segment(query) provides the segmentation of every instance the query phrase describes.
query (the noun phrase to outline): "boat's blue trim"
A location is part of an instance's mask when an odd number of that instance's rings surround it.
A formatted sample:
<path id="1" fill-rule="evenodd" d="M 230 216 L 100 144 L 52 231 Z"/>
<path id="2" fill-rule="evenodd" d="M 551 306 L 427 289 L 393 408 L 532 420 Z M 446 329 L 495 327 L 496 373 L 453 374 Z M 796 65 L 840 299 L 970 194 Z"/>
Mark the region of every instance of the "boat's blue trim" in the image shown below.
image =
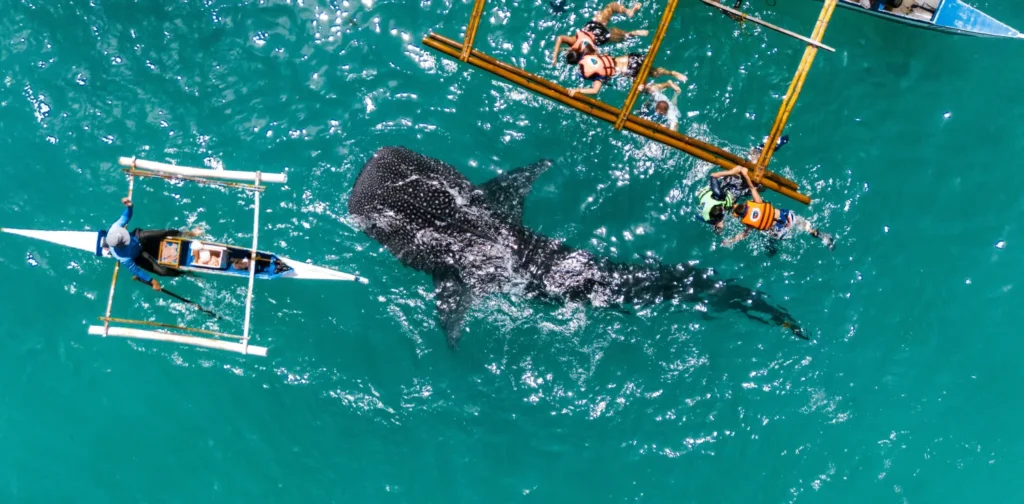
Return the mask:
<path id="1" fill-rule="evenodd" d="M 96 248 L 95 252 L 96 256 L 103 257 L 103 240 L 107 234 L 107 230 L 101 230 L 97 233 Z"/>
<path id="2" fill-rule="evenodd" d="M 1020 32 L 1012 28 L 979 10 L 966 4 L 961 0 L 945 0 L 934 18 L 935 25 L 963 33 L 983 36 L 1009 38 L 1024 38 Z"/>
<path id="3" fill-rule="evenodd" d="M 930 20 L 923 20 L 918 18 L 895 14 L 885 10 L 881 2 L 871 9 L 867 9 L 846 0 L 840 0 L 838 5 L 850 10 L 879 17 L 885 19 L 907 25 L 948 33 L 982 37 L 1011 38 L 1024 38 L 1020 32 L 1006 25 L 977 9 L 966 4 L 961 0 L 943 0 Z"/>

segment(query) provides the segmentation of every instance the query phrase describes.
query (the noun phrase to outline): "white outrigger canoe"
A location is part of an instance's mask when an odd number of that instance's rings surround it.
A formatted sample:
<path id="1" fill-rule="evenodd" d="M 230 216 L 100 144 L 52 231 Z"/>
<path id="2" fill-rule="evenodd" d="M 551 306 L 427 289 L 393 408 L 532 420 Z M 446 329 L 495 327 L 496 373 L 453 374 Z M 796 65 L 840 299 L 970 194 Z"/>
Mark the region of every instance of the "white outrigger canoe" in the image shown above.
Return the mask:
<path id="1" fill-rule="evenodd" d="M 112 318 L 111 314 L 120 263 L 115 263 L 112 282 L 102 326 L 89 326 L 88 334 L 161 341 L 262 356 L 267 354 L 267 347 L 250 345 L 250 323 L 252 308 L 253 283 L 256 278 L 269 279 L 330 280 L 368 282 L 365 278 L 294 260 L 258 250 L 261 183 L 286 183 L 286 174 L 219 170 L 187 167 L 123 157 L 118 160 L 129 176 L 128 198 L 132 197 L 135 177 L 151 177 L 198 181 L 202 183 L 223 185 L 250 190 L 254 196 L 254 222 L 253 243 L 251 248 L 209 242 L 185 236 L 166 237 L 160 241 L 157 260 L 163 266 L 189 272 L 248 278 L 243 334 L 237 335 L 151 321 Z M 67 231 L 0 228 L 1 231 L 92 253 L 101 257 L 111 257 L 104 246 L 105 231 Z M 112 325 L 112 323 L 161 328 L 154 330 Z M 190 304 L 194 303 L 164 289 L 164 293 Z M 201 334 L 197 336 L 169 331 L 180 330 Z M 211 311 L 198 307 L 206 314 L 215 315 Z"/>
<path id="2" fill-rule="evenodd" d="M 248 260 L 254 255 L 252 249 L 194 239 L 186 237 L 171 237 L 163 240 L 160 245 L 159 264 L 175 269 L 202 274 L 211 274 L 247 278 L 249 274 Z M 280 279 L 358 281 L 366 283 L 366 278 L 298 261 L 267 252 L 256 251 L 255 279 Z M 0 228 L 0 232 L 18 235 L 92 253 L 97 256 L 111 258 L 109 251 L 103 248 L 102 241 L 107 231 L 61 231 Z"/>

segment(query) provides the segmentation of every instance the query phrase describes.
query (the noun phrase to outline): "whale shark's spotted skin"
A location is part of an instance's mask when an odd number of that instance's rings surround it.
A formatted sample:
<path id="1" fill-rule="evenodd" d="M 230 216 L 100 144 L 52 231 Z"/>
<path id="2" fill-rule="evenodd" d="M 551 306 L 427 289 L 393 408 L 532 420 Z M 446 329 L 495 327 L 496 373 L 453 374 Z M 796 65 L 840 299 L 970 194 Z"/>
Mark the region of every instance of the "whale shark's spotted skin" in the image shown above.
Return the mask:
<path id="1" fill-rule="evenodd" d="M 637 264 L 617 263 L 537 234 L 522 225 L 523 200 L 536 178 L 550 166 L 548 160 L 522 167 L 495 178 L 481 186 L 474 185 L 450 165 L 398 146 L 380 148 L 364 166 L 354 185 L 347 207 L 359 227 L 406 265 L 433 276 L 439 316 L 450 345 L 456 345 L 465 314 L 474 298 L 494 292 L 523 292 L 532 297 L 558 302 L 583 302 L 598 306 L 616 306 L 657 302 L 673 298 L 704 303 L 709 310 L 737 309 L 753 319 L 766 322 L 759 314 L 800 334 L 799 329 L 786 311 L 767 303 L 759 293 L 733 284 L 709 278 L 709 274 L 684 265 Z"/>

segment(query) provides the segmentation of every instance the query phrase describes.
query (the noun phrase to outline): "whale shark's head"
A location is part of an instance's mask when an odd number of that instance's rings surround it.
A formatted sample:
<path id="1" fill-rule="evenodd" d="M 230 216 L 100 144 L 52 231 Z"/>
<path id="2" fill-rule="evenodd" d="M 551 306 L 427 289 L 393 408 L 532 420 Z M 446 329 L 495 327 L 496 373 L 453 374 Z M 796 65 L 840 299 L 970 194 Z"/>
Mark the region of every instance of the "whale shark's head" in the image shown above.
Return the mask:
<path id="1" fill-rule="evenodd" d="M 459 238 L 476 231 L 488 223 L 480 221 L 487 218 L 470 204 L 477 196 L 473 185 L 455 169 L 444 163 L 401 147 L 387 147 L 378 150 L 366 164 L 356 180 L 348 204 L 349 211 L 360 228 L 408 266 L 432 273 L 451 263 L 452 248 L 458 245 Z"/>

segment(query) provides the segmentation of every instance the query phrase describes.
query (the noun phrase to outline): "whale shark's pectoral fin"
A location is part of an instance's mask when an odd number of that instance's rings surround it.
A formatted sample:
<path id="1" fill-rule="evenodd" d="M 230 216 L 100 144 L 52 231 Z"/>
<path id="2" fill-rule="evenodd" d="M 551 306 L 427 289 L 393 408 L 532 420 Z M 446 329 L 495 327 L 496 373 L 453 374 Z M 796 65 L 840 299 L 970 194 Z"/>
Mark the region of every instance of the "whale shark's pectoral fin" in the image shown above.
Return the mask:
<path id="1" fill-rule="evenodd" d="M 481 186 L 486 202 L 491 208 L 505 216 L 510 222 L 517 223 L 521 222 L 523 213 L 523 200 L 530 191 L 536 179 L 550 167 L 553 162 L 545 159 L 531 165 L 520 167 L 492 179 Z"/>
<path id="2" fill-rule="evenodd" d="M 454 349 L 461 336 L 461 330 L 467 312 L 473 301 L 472 289 L 455 275 L 434 275 L 435 293 L 435 302 L 442 327 L 446 335 L 449 346 Z"/>

